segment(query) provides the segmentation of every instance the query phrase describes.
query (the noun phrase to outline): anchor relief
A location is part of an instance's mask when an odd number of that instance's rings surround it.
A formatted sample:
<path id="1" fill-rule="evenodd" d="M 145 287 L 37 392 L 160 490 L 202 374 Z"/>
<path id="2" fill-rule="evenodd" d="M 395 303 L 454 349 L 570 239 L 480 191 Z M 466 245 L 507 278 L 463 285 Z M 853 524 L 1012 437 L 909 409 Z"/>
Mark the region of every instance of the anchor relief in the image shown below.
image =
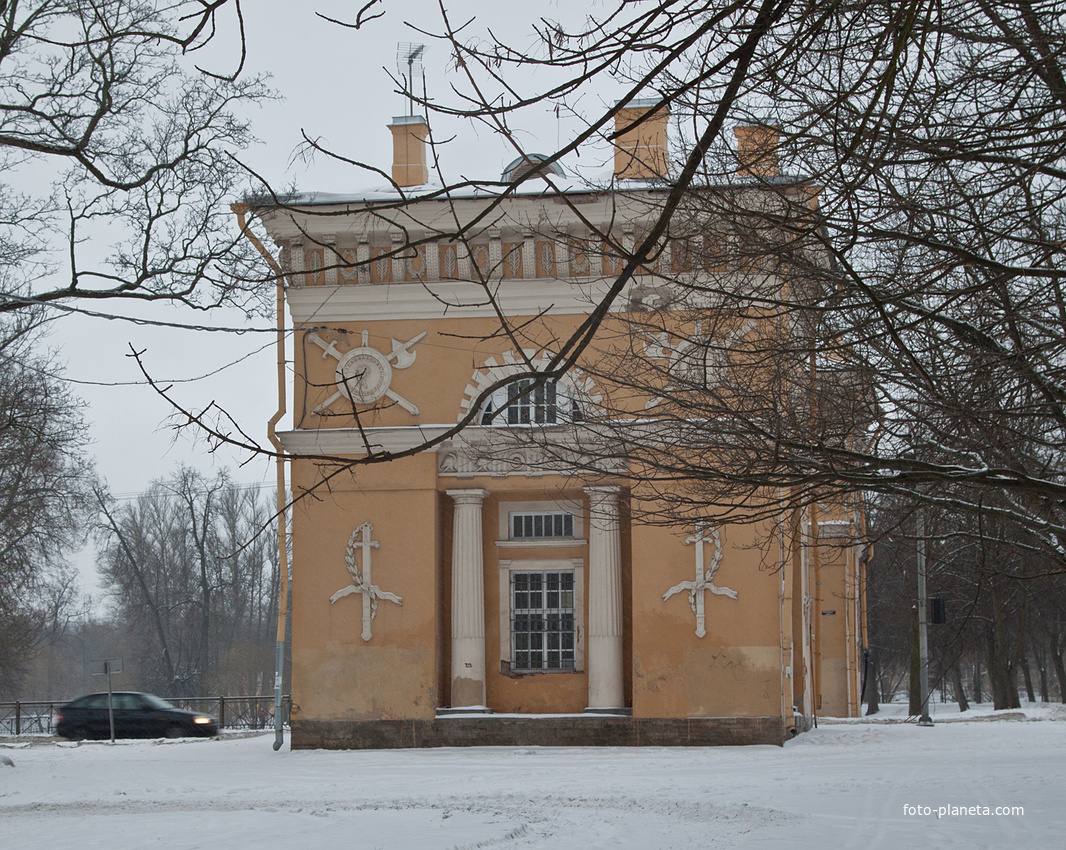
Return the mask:
<path id="1" fill-rule="evenodd" d="M 695 544 L 695 580 L 682 582 L 670 588 L 663 596 L 664 602 L 677 593 L 687 590 L 691 609 L 696 614 L 696 636 L 702 639 L 706 633 L 706 623 L 704 594 L 706 590 L 736 600 L 738 595 L 736 591 L 715 585 L 713 580 L 721 564 L 723 551 L 719 531 L 712 525 L 697 523 L 696 534 L 686 539 L 685 544 Z M 705 558 L 704 545 L 708 542 L 714 542 L 715 550 L 710 566 L 705 570 Z"/>
<path id="2" fill-rule="evenodd" d="M 361 636 L 364 641 L 369 641 L 372 636 L 372 621 L 376 615 L 379 599 L 385 599 L 402 606 L 402 598 L 390 592 L 380 590 L 377 586 L 372 584 L 371 571 L 372 562 L 371 555 L 372 550 L 380 547 L 380 543 L 371 539 L 373 527 L 369 522 L 365 522 L 353 531 L 348 543 L 345 556 L 346 566 L 353 583 L 334 593 L 330 598 L 331 604 L 351 594 L 359 594 L 363 595 L 362 614 L 362 631 Z M 356 564 L 356 549 L 362 549 L 362 572 Z"/>

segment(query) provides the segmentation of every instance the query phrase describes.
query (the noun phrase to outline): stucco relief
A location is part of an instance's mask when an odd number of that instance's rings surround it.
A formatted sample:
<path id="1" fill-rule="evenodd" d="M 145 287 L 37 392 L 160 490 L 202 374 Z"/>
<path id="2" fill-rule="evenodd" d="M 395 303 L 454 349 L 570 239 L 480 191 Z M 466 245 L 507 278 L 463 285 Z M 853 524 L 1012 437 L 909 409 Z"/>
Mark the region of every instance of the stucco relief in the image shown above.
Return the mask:
<path id="1" fill-rule="evenodd" d="M 346 264 L 340 268 L 340 274 L 344 280 L 349 282 L 357 279 L 359 273 L 358 260 L 356 251 L 348 249 L 341 253 Z"/>
<path id="2" fill-rule="evenodd" d="M 373 528 L 371 523 L 365 522 L 354 530 L 349 539 L 345 555 L 346 568 L 352 580 L 351 584 L 335 592 L 330 598 L 331 604 L 349 595 L 362 594 L 362 639 L 368 642 L 372 637 L 372 621 L 376 615 L 379 599 L 385 599 L 402 606 L 402 598 L 390 592 L 384 591 L 372 584 L 372 550 L 380 547 L 380 542 L 371 540 Z M 356 562 L 356 550 L 361 550 L 361 571 Z"/>
<path id="3" fill-rule="evenodd" d="M 345 397 L 358 406 L 371 404 L 386 396 L 412 415 L 419 415 L 419 407 L 391 389 L 393 369 L 407 369 L 415 362 L 416 354 L 412 349 L 426 335 L 424 331 L 405 342 L 392 339 L 392 349 L 387 355 L 369 345 L 369 333 L 363 330 L 361 345 L 343 353 L 338 350 L 336 341 L 327 341 L 314 332 L 308 334 L 308 340 L 323 350 L 323 360 L 330 355 L 337 360 L 335 375 L 337 390 L 312 411 L 316 414 L 321 414 L 335 402 Z"/>
<path id="4" fill-rule="evenodd" d="M 473 477 L 477 475 L 489 475 L 493 477 L 505 477 L 509 475 L 524 475 L 528 477 L 538 477 L 551 470 L 545 468 L 549 459 L 544 451 L 536 446 L 528 446 L 496 450 L 484 445 L 476 446 L 467 445 L 457 448 L 448 448 L 439 452 L 438 469 L 440 474 L 461 477 Z"/>
<path id="5" fill-rule="evenodd" d="M 755 326 L 754 320 L 749 320 L 717 342 L 702 332 L 701 323 L 697 321 L 691 337 L 672 343 L 671 335 L 665 332 L 647 335 L 644 351 L 645 357 L 652 360 L 669 360 L 668 372 L 681 382 L 681 389 L 713 390 L 727 381 L 729 368 L 729 352 L 737 342 L 753 330 Z M 664 400 L 660 397 L 654 397 L 645 404 L 646 410 L 654 408 Z M 674 386 L 667 386 L 666 391 L 679 389 Z"/>
<path id="6" fill-rule="evenodd" d="M 687 590 L 691 609 L 696 614 L 696 637 L 703 638 L 706 634 L 706 619 L 704 595 L 706 591 L 736 600 L 738 596 L 737 591 L 714 584 L 714 578 L 721 564 L 723 553 L 720 535 L 715 526 L 701 523 L 696 526 L 696 534 L 687 538 L 685 544 L 695 544 L 695 580 L 682 582 L 670 588 L 663 596 L 664 602 L 677 593 Z M 705 570 L 705 554 L 704 545 L 708 542 L 712 542 L 715 548 L 711 563 Z"/>
<path id="7" fill-rule="evenodd" d="M 520 434 L 501 433 L 475 436 L 475 432 L 467 431 L 464 436 L 444 443 L 438 451 L 438 473 L 442 476 L 465 478 L 486 475 L 497 478 L 520 476 L 535 478 L 548 474 L 572 474 L 576 468 L 597 469 L 604 474 L 621 474 L 627 471 L 626 462 L 620 458 L 607 456 L 603 442 L 594 447 L 589 439 L 580 444 L 558 431 L 538 442 L 533 442 L 528 430 Z"/>

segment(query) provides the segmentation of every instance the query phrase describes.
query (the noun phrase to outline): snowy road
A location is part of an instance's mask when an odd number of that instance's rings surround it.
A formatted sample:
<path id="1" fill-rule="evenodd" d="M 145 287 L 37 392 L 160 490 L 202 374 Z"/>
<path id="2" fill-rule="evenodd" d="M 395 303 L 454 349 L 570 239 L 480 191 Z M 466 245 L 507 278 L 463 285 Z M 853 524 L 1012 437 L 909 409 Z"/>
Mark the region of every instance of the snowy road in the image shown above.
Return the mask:
<path id="1" fill-rule="evenodd" d="M 64 744 L 42 743 L 0 748 L 15 767 L 0 766 L 0 844 L 5 848 L 225 848 L 372 848 L 434 850 L 448 848 L 846 848 L 1059 846 L 1066 811 L 1061 784 L 1066 765 L 1066 715 L 1059 706 L 1030 714 L 939 724 L 931 729 L 884 723 L 828 723 L 782 747 L 659 749 L 460 749 L 344 752 L 272 752 L 270 736 L 209 741 Z M 940 806 L 1024 807 L 1024 814 L 935 816 Z M 931 807 L 931 816 L 905 815 L 905 805 Z"/>

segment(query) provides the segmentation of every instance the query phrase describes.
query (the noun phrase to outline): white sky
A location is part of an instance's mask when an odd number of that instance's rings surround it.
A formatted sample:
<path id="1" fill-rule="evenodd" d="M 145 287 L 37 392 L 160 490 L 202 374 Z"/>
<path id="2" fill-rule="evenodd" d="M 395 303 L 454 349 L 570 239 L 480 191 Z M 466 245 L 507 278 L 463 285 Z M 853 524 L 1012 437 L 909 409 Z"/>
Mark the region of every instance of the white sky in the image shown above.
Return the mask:
<path id="1" fill-rule="evenodd" d="M 392 153 L 388 122 L 408 108 L 385 69 L 394 71 L 397 42 L 425 41 L 427 90 L 432 97 L 454 99 L 448 87 L 461 84 L 442 44 L 420 35 L 407 24 L 412 21 L 427 30 L 440 31 L 438 3 L 427 0 L 385 1 L 385 16 L 354 32 L 319 19 L 314 11 L 349 20 L 363 3 L 321 0 L 302 5 L 279 0 L 260 0 L 244 4 L 248 51 L 246 73 L 268 72 L 281 99 L 264 104 L 249 116 L 260 143 L 243 155 L 248 165 L 281 189 L 293 184 L 305 191 L 347 192 L 379 184 L 381 179 L 322 157 L 311 163 L 293 157 L 303 130 L 345 154 L 388 170 Z M 265 442 L 265 423 L 276 409 L 275 353 L 272 334 L 214 334 L 149 327 L 78 316 L 57 322 L 48 343 L 58 349 L 76 393 L 86 402 L 97 469 L 117 497 L 132 496 L 185 462 L 209 473 L 226 465 L 239 483 L 263 482 L 273 488 L 273 464 L 225 449 L 209 456 L 205 445 L 186 436 L 177 438 L 168 425 L 172 410 L 145 384 L 130 355 L 130 347 L 144 351 L 144 363 L 161 384 L 172 384 L 175 397 L 194 410 L 215 402 L 226 408 L 252 436 Z M 432 119 L 436 139 L 456 137 L 441 150 L 448 176 L 496 177 L 516 153 L 484 128 L 463 120 Z M 466 31 L 472 36 L 490 26 L 517 46 L 533 47 L 532 25 L 541 17 L 559 17 L 559 3 L 544 0 L 515 4 L 465 0 L 448 4 L 454 25 L 476 18 Z M 579 126 L 576 118 L 556 115 L 550 104 L 532 106 L 515 124 L 528 150 L 549 152 Z M 108 303 L 101 309 L 166 321 L 272 328 L 272 319 L 249 321 L 236 311 L 205 315 L 154 306 L 137 308 Z M 236 61 L 235 43 L 224 28 L 210 54 L 195 54 L 196 62 L 218 72 L 230 70 Z M 92 552 L 87 550 L 77 558 L 87 590 L 96 591 Z M 567 164 L 602 171 L 606 153 L 590 151 L 581 161 Z M 596 8 L 604 3 L 566 4 L 565 9 Z M 590 94 L 583 103 L 595 109 L 602 99 Z M 533 85 L 516 77 L 516 84 Z"/>

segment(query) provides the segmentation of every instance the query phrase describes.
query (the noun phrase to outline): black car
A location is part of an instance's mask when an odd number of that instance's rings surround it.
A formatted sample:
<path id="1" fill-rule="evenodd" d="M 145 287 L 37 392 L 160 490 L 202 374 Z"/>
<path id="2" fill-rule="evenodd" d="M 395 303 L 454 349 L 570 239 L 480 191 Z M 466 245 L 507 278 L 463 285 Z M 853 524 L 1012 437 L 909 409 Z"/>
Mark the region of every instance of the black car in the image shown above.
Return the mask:
<path id="1" fill-rule="evenodd" d="M 151 694 L 130 692 L 117 692 L 112 694 L 115 738 L 210 736 L 218 735 L 218 724 L 216 718 L 200 713 L 176 708 L 160 698 Z M 110 738 L 108 693 L 98 693 L 82 697 L 60 707 L 54 717 L 55 730 L 60 736 L 76 740 L 87 738 Z"/>

